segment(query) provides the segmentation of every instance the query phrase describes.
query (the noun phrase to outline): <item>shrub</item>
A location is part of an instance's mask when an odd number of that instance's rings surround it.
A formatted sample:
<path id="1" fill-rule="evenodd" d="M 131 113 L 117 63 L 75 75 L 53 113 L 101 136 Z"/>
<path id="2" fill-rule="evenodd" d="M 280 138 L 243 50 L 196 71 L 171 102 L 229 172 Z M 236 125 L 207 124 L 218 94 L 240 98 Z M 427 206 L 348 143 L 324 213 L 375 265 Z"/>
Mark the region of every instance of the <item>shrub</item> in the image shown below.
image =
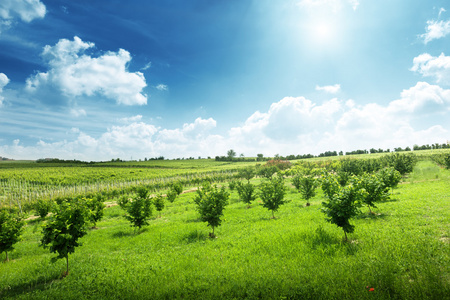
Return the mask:
<path id="1" fill-rule="evenodd" d="M 93 225 L 93 228 L 96 228 L 96 223 L 102 219 L 104 214 L 104 209 L 106 206 L 103 201 L 103 197 L 101 194 L 97 194 L 91 198 L 86 200 L 86 204 L 91 213 L 90 216 L 90 221 Z"/>
<path id="2" fill-rule="evenodd" d="M 238 174 L 239 177 L 245 179 L 250 183 L 250 181 L 255 175 L 255 169 L 251 167 L 246 167 L 248 168 L 239 169 Z"/>
<path id="3" fill-rule="evenodd" d="M 38 216 L 42 219 L 44 219 L 48 214 L 51 210 L 54 202 L 48 199 L 40 199 L 36 201 L 34 205 L 34 208 Z"/>
<path id="4" fill-rule="evenodd" d="M 376 208 L 375 203 L 383 201 L 389 199 L 388 191 L 388 187 L 384 184 L 377 175 L 371 174 L 364 174 L 359 182 L 360 187 L 364 189 L 366 193 L 364 193 L 364 197 L 362 198 L 362 202 L 368 206 L 370 214 L 371 212 L 371 207 Z"/>
<path id="5" fill-rule="evenodd" d="M 157 211 L 159 212 L 161 218 L 161 211 L 164 209 L 165 205 L 163 196 L 160 194 L 159 194 L 154 197 L 153 198 L 153 203 Z"/>
<path id="6" fill-rule="evenodd" d="M 172 203 L 173 203 L 177 196 L 177 192 L 175 190 L 171 189 L 167 192 L 167 200 Z"/>
<path id="7" fill-rule="evenodd" d="M 392 167 L 388 168 L 385 168 L 381 170 L 377 173 L 377 176 L 384 185 L 392 190 L 397 186 L 400 181 L 402 177 L 399 171 L 398 171 Z"/>

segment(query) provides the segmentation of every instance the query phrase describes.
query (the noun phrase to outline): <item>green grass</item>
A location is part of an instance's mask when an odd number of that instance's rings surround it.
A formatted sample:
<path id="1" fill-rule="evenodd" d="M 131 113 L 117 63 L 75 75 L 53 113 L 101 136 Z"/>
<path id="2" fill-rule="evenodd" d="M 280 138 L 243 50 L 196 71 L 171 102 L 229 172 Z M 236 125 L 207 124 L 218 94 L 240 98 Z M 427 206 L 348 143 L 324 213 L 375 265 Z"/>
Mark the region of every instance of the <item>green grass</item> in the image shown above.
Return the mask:
<path id="1" fill-rule="evenodd" d="M 222 298 L 277 299 L 450 299 L 450 171 L 439 168 L 427 161 L 419 162 L 414 172 L 395 190 L 391 200 L 378 205 L 375 215 L 369 215 L 366 208 L 352 222 L 356 227 L 348 243 L 343 241 L 343 230 L 326 222 L 319 208 L 323 198 L 321 191 L 311 201 L 309 208 L 293 188 L 287 193 L 288 202 L 275 213 L 276 219 L 270 219 L 271 213 L 256 202 L 248 210 L 245 204 L 238 201 L 236 192 L 231 193 L 230 204 L 226 207 L 223 224 L 216 229 L 217 239 L 209 239 L 206 223 L 200 222 L 193 201 L 194 193 L 183 194 L 173 203 L 167 203 L 161 218 L 156 218 L 139 234 L 134 234 L 118 205 L 108 208 L 102 221 L 82 239 L 83 245 L 69 256 L 70 272 L 66 278 L 60 278 L 66 266 L 63 260 L 51 264 L 52 254 L 38 246 L 41 235 L 40 223 L 30 220 L 22 239 L 10 255 L 11 262 L 0 264 L 0 298 L 5 299 L 214 299 Z M 374 292 L 368 292 L 367 286 L 375 288 Z"/>

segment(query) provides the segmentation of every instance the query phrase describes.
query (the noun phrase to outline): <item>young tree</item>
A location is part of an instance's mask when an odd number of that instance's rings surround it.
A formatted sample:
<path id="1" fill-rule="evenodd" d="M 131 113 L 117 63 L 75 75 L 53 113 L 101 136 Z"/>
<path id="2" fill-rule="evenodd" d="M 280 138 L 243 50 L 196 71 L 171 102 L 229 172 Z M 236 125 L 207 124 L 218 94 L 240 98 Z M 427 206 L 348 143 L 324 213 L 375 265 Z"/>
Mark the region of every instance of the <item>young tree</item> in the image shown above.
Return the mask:
<path id="1" fill-rule="evenodd" d="M 91 213 L 90 216 L 90 221 L 93 225 L 93 228 L 96 228 L 96 223 L 102 219 L 104 214 L 104 209 L 106 206 L 103 201 L 103 196 L 100 194 L 98 194 L 93 197 L 86 200 L 86 204 Z"/>
<path id="2" fill-rule="evenodd" d="M 171 188 L 175 193 L 176 191 L 177 196 L 181 194 L 183 191 L 183 186 L 181 182 L 177 181 L 177 182 L 172 183 Z"/>
<path id="3" fill-rule="evenodd" d="M 49 200 L 39 199 L 34 203 L 34 208 L 36 212 L 42 221 L 45 217 L 46 217 L 51 210 L 53 205 L 53 201 Z"/>
<path id="4" fill-rule="evenodd" d="M 165 205 L 163 196 L 160 194 L 159 194 L 154 197 L 153 203 L 156 209 L 159 213 L 159 214 L 161 218 L 161 211 L 163 210 Z"/>
<path id="5" fill-rule="evenodd" d="M 256 193 L 254 185 L 252 185 L 249 181 L 247 184 L 241 183 L 243 182 L 238 182 L 237 187 L 237 191 L 239 195 L 240 200 L 247 204 L 247 208 L 251 208 L 250 207 L 251 202 L 255 200 L 257 196 Z"/>
<path id="6" fill-rule="evenodd" d="M 274 173 L 275 174 L 279 169 L 275 166 L 263 166 L 259 168 L 257 173 L 258 175 L 263 177 L 267 179 L 271 179 Z"/>
<path id="7" fill-rule="evenodd" d="M 386 187 L 391 189 L 391 193 L 396 186 L 397 188 L 397 186 L 400 181 L 402 177 L 402 176 L 399 171 L 398 171 L 392 167 L 388 167 L 390 168 L 385 168 L 381 170 L 376 174 L 377 176 L 380 180 Z"/>
<path id="8" fill-rule="evenodd" d="M 177 196 L 177 192 L 175 190 L 171 189 L 167 192 L 167 200 L 172 203 L 174 202 Z"/>
<path id="9" fill-rule="evenodd" d="M 202 188 L 197 190 L 197 194 L 193 201 L 196 203 L 198 212 L 200 213 L 201 219 L 204 222 L 208 222 L 208 226 L 212 226 L 212 233 L 210 233 L 210 237 L 215 237 L 214 231 L 215 227 L 220 226 L 224 208 L 228 203 L 229 194 L 224 187 L 218 190 L 217 186 L 211 186 L 207 181 Z"/>
<path id="10" fill-rule="evenodd" d="M 285 203 L 284 198 L 286 192 L 286 188 L 284 184 L 284 179 L 279 176 L 263 181 L 259 187 L 260 191 L 259 195 L 263 203 L 263 207 L 267 208 L 267 209 L 272 211 L 272 218 L 274 218 L 274 212 L 277 211 L 280 206 Z"/>
<path id="11" fill-rule="evenodd" d="M 315 195 L 315 191 L 319 184 L 318 180 L 311 175 L 306 175 L 298 174 L 292 178 L 293 185 L 295 186 L 297 190 L 301 193 L 302 197 L 307 201 L 306 205 L 309 206 L 309 199 L 313 198 Z"/>
<path id="12" fill-rule="evenodd" d="M 366 174 L 362 176 L 362 177 L 359 183 L 360 187 L 364 189 L 367 193 L 364 193 L 364 197 L 362 198 L 362 202 L 367 205 L 369 209 L 369 213 L 372 213 L 371 208 L 372 207 L 376 208 L 375 203 L 383 201 L 389 199 L 388 188 L 379 178 L 379 177 L 373 174 Z"/>
<path id="13" fill-rule="evenodd" d="M 51 253 L 58 253 L 58 256 L 52 259 L 52 261 L 62 258 L 66 258 L 66 266 L 67 266 L 65 275 L 69 274 L 69 268 L 68 255 L 74 252 L 76 247 L 82 245 L 77 241 L 87 233 L 87 225 L 89 221 L 90 215 L 89 211 L 85 203 L 86 199 L 75 199 L 69 203 L 68 201 L 62 202 L 56 207 L 53 215 L 48 223 L 43 226 L 43 236 L 41 240 L 41 245 L 45 248 L 49 248 Z"/>
<path id="14" fill-rule="evenodd" d="M 152 200 L 148 197 L 149 191 L 146 187 L 141 186 L 137 190 L 137 195 L 132 199 L 126 197 L 122 197 L 119 201 L 119 204 L 126 212 L 125 218 L 132 223 L 131 226 L 136 228 L 140 231 L 141 227 L 149 224 L 148 221 L 152 213 Z"/>
<path id="15" fill-rule="evenodd" d="M 328 197 L 328 202 L 322 202 L 323 207 L 322 211 L 327 217 L 327 221 L 340 227 L 343 229 L 345 235 L 345 239 L 347 242 L 347 233 L 352 233 L 354 230 L 354 225 L 351 225 L 349 221 L 353 217 L 358 213 L 359 202 L 364 195 L 364 191 L 357 186 L 351 183 L 344 187 L 338 187 L 338 191 L 335 193 L 330 193 Z"/>
<path id="16" fill-rule="evenodd" d="M 6 252 L 6 257 L 5 261 L 9 261 L 8 252 L 14 250 L 14 244 L 20 240 L 20 236 L 22 232 L 24 223 L 21 217 L 15 216 L 9 213 L 5 208 L 0 211 L 0 253 Z"/>
<path id="17" fill-rule="evenodd" d="M 248 168 L 239 169 L 238 174 L 239 177 L 242 178 L 246 179 L 248 182 L 249 184 L 250 182 L 250 181 L 255 175 L 255 169 L 251 167 L 246 167 Z"/>

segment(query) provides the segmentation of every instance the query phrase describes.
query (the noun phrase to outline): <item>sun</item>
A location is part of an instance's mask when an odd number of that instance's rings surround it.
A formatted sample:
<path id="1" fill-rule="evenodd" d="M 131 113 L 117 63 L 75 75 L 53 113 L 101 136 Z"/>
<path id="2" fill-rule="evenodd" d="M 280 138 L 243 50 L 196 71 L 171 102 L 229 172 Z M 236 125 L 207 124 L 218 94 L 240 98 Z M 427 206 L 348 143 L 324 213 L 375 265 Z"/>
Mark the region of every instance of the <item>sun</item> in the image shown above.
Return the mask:
<path id="1" fill-rule="evenodd" d="M 331 38 L 332 36 L 332 29 L 330 25 L 329 24 L 321 23 L 320 24 L 316 24 L 313 30 L 314 32 L 315 37 L 319 40 L 324 41 Z"/>

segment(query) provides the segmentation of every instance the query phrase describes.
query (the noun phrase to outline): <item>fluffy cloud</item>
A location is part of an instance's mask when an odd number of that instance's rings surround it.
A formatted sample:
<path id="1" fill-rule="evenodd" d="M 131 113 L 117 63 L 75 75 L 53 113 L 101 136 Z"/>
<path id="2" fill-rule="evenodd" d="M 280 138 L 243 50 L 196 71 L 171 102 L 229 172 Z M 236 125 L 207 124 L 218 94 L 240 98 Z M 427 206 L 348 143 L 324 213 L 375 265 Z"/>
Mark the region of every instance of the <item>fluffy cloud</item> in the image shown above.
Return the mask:
<path id="1" fill-rule="evenodd" d="M 318 91 L 323 91 L 331 94 L 335 94 L 339 92 L 341 87 L 340 84 L 333 84 L 335 85 L 323 86 L 319 86 L 317 85 L 315 89 Z"/>
<path id="2" fill-rule="evenodd" d="M 414 58 L 413 62 L 413 66 L 411 70 L 419 73 L 426 77 L 434 77 L 437 83 L 440 83 L 446 85 L 450 85 L 450 56 L 445 56 L 443 52 L 439 57 L 434 57 L 427 53 L 424 53 Z"/>
<path id="3" fill-rule="evenodd" d="M 108 52 L 98 57 L 92 57 L 83 53 L 88 49 L 94 47 L 94 43 L 84 42 L 79 38 L 75 36 L 73 42 L 63 38 L 54 46 L 45 45 L 42 55 L 49 66 L 49 71 L 35 74 L 27 79 L 27 89 L 32 92 L 50 86 L 59 90 L 65 95 L 69 97 L 101 95 L 114 100 L 119 104 L 132 105 L 142 105 L 147 103 L 147 96 L 141 92 L 146 86 L 146 82 L 144 76 L 141 72 L 136 72 L 132 73 L 127 71 L 127 64 L 131 61 L 131 57 L 128 51 L 121 49 L 117 52 Z"/>
<path id="4" fill-rule="evenodd" d="M 19 18 L 25 22 L 30 22 L 35 19 L 44 17 L 46 13 L 46 9 L 45 5 L 38 0 L 2 0 L 0 3 L 0 33 L 2 28 L 6 28 L 10 26 L 14 20 L 14 19 Z"/>
<path id="5" fill-rule="evenodd" d="M 420 38 L 422 38 L 424 43 L 426 44 L 431 41 L 435 39 L 443 38 L 444 37 L 448 34 L 450 33 L 450 21 L 442 21 L 431 20 L 427 21 L 426 33 L 419 35 Z"/>
<path id="6" fill-rule="evenodd" d="M 0 73 L 0 107 L 1 107 L 3 103 L 4 97 L 1 95 L 4 87 L 8 84 L 10 80 L 9 79 L 4 73 Z"/>

